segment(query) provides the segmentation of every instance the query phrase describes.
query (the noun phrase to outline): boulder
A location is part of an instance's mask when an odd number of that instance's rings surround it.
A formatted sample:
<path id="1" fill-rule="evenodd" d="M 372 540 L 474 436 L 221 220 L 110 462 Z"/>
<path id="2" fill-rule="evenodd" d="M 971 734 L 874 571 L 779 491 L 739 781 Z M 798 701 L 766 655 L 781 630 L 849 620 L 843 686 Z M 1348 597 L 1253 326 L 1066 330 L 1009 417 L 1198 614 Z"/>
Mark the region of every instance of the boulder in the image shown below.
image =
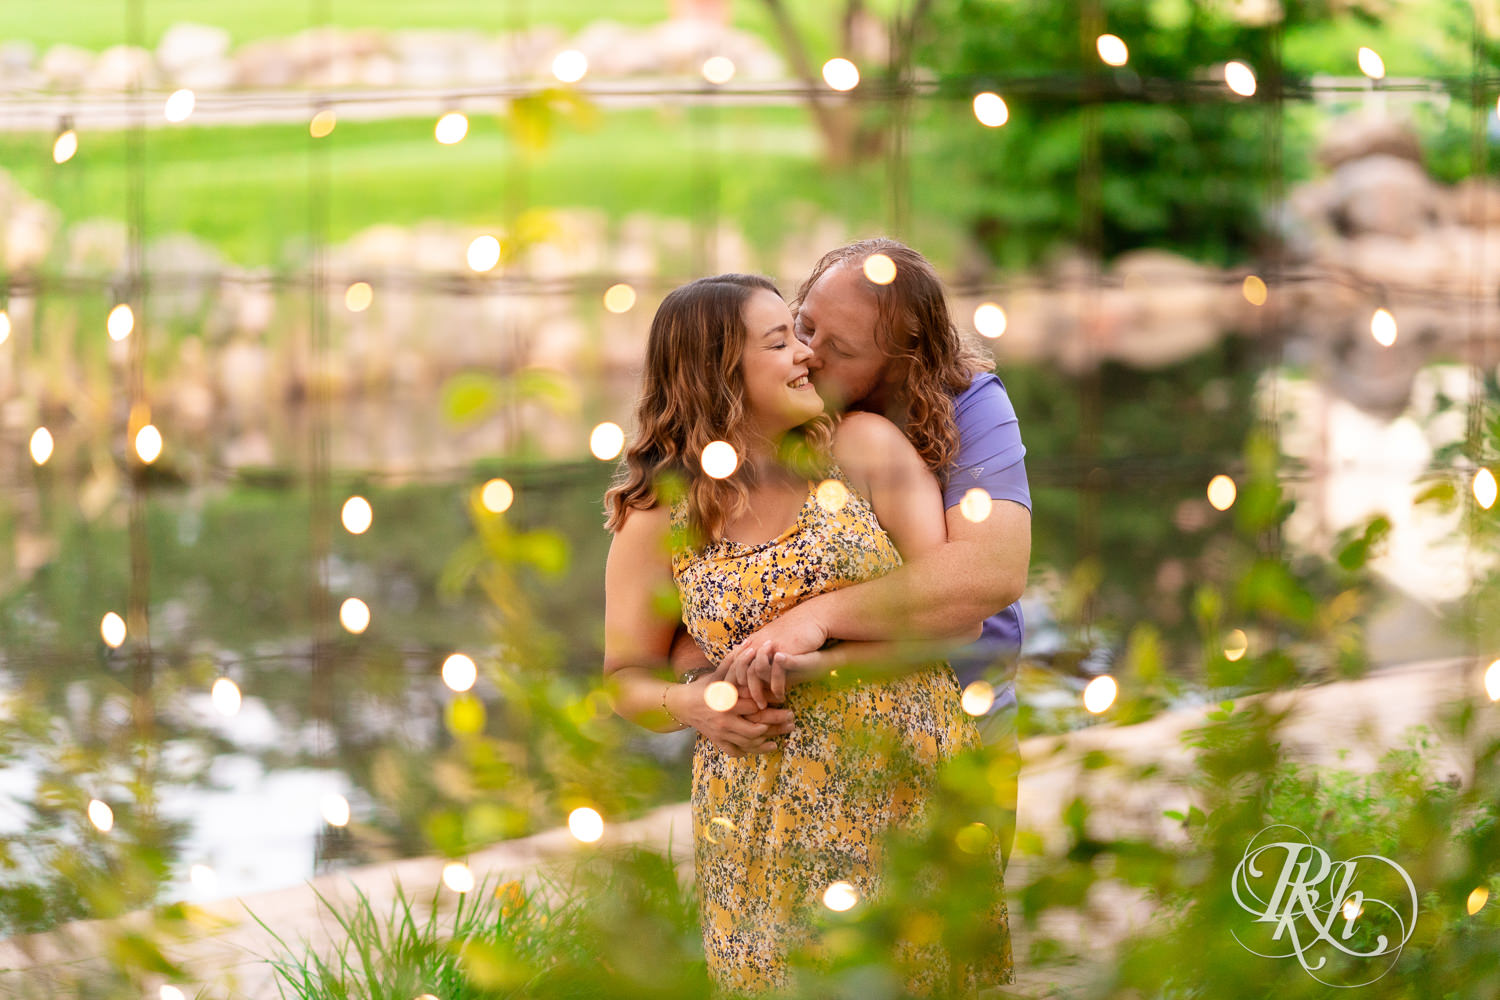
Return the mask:
<path id="1" fill-rule="evenodd" d="M 229 32 L 219 27 L 185 22 L 175 24 L 166 31 L 156 49 L 156 61 L 162 72 L 174 80 L 179 80 L 184 73 L 206 64 L 225 63 L 232 47 Z"/>
<path id="2" fill-rule="evenodd" d="M 1333 208 L 1335 225 L 1346 235 L 1373 233 L 1410 238 L 1442 221 L 1447 206 L 1439 189 L 1419 165 L 1407 159 L 1381 153 L 1346 162 L 1336 169 L 1332 178 L 1334 189 Z"/>
<path id="3" fill-rule="evenodd" d="M 41 62 L 41 73 L 48 87 L 58 91 L 72 91 L 81 88 L 93 68 L 95 58 L 92 52 L 73 45 L 57 44 L 49 48 Z"/>
<path id="4" fill-rule="evenodd" d="M 116 93 L 139 89 L 148 90 L 160 87 L 160 80 L 154 57 L 150 51 L 140 47 L 127 45 L 117 45 L 104 50 L 94 62 L 83 82 L 84 89 L 95 93 Z"/>
<path id="5" fill-rule="evenodd" d="M 1355 113 L 1332 118 L 1317 149 L 1317 159 L 1327 169 L 1333 170 L 1346 163 L 1377 155 L 1396 157 L 1420 166 L 1423 162 L 1419 139 L 1411 122 L 1382 115 Z"/>

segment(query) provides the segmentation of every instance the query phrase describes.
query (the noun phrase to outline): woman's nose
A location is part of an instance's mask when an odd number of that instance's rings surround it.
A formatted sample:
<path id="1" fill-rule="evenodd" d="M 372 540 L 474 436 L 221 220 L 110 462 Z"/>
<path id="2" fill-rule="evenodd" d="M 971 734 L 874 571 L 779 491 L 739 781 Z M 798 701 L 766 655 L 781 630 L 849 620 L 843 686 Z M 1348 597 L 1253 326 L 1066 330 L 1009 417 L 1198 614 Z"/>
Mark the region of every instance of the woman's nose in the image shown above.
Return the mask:
<path id="1" fill-rule="evenodd" d="M 793 357 L 794 363 L 801 364 L 806 363 L 810 368 L 815 363 L 815 356 L 809 345 L 797 339 L 795 346 Z"/>

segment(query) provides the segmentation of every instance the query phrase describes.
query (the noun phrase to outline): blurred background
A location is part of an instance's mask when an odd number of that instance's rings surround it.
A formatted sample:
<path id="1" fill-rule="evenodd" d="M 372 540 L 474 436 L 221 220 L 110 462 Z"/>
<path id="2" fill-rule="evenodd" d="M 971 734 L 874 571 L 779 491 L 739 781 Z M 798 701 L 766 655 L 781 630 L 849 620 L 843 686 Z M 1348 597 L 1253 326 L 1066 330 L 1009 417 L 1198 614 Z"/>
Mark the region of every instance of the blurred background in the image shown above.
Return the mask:
<path id="1" fill-rule="evenodd" d="M 1078 696 L 1096 674 L 1122 681 L 1112 720 L 1494 647 L 1499 583 L 1493 547 L 1500 321 L 1499 10 L 1493 0 L 1088 0 L 651 0 L 531 2 L 57 0 L 0 6 L 0 937 L 172 900 L 203 901 L 284 887 L 346 865 L 469 848 L 557 824 L 576 800 L 620 816 L 687 795 L 687 744 L 614 730 L 595 685 L 602 641 L 602 509 L 655 303 L 676 284 L 721 270 L 767 273 L 789 297 L 821 253 L 851 238 L 892 234 L 938 264 L 964 332 L 991 351 L 1020 416 L 1035 505 L 1028 641 L 1019 675 L 1023 737 L 1097 724 Z M 627 747 L 625 779 L 560 765 L 533 725 L 542 718 L 595 748 Z"/>

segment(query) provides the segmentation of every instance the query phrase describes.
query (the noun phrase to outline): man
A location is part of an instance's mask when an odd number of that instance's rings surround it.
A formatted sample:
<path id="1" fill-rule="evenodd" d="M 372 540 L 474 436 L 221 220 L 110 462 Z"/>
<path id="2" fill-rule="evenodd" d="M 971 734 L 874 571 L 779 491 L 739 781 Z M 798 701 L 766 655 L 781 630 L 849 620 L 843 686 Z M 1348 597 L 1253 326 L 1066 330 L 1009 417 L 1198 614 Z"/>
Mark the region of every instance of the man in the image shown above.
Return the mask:
<path id="1" fill-rule="evenodd" d="M 1010 788 L 1000 790 L 1001 805 L 1010 813 L 1009 829 L 998 831 L 1004 860 L 1008 861 L 1015 833 L 1014 777 L 1019 773 L 1014 676 L 1024 626 L 1018 602 L 1026 580 L 1030 551 L 1030 500 L 1016 415 L 1001 381 L 989 371 L 991 364 L 965 344 L 950 318 L 943 289 L 929 261 L 895 240 L 876 238 L 855 242 L 824 254 L 793 302 L 798 336 L 814 350 L 809 376 L 830 410 L 857 409 L 881 413 L 903 429 L 944 486 L 948 541 L 941 549 L 882 578 L 817 596 L 787 611 L 741 644 L 741 671 L 755 701 L 763 707 L 784 688 L 784 671 L 831 640 L 935 639 L 980 629 L 979 640 L 948 658 L 963 686 L 986 679 L 995 689 L 995 702 L 980 722 L 984 739 L 1006 759 Z M 871 280 L 864 265 L 875 254 L 895 264 L 895 277 L 880 285 Z M 869 273 L 883 279 L 878 260 Z M 977 489 L 979 494 L 965 506 L 964 497 Z"/>

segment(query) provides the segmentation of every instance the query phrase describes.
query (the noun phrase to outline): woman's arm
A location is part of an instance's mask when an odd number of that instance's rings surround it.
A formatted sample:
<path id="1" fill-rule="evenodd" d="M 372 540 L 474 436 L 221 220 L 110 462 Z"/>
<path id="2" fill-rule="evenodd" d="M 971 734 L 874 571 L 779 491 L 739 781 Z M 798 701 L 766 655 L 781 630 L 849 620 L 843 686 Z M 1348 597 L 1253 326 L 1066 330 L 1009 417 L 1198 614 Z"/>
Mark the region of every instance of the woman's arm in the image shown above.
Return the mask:
<path id="1" fill-rule="evenodd" d="M 657 732 L 668 732 L 688 726 L 696 729 L 723 748 L 742 753 L 774 749 L 765 737 L 770 726 L 745 720 L 745 715 L 758 709 L 756 703 L 746 698 L 725 713 L 708 708 L 703 695 L 713 676 L 685 685 L 672 682 L 668 658 L 677 623 L 676 617 L 663 615 L 652 598 L 666 588 L 675 588 L 670 566 L 668 511 L 660 507 L 631 512 L 614 536 L 607 559 L 605 575 L 605 642 L 603 670 L 615 712 L 624 718 Z"/>

